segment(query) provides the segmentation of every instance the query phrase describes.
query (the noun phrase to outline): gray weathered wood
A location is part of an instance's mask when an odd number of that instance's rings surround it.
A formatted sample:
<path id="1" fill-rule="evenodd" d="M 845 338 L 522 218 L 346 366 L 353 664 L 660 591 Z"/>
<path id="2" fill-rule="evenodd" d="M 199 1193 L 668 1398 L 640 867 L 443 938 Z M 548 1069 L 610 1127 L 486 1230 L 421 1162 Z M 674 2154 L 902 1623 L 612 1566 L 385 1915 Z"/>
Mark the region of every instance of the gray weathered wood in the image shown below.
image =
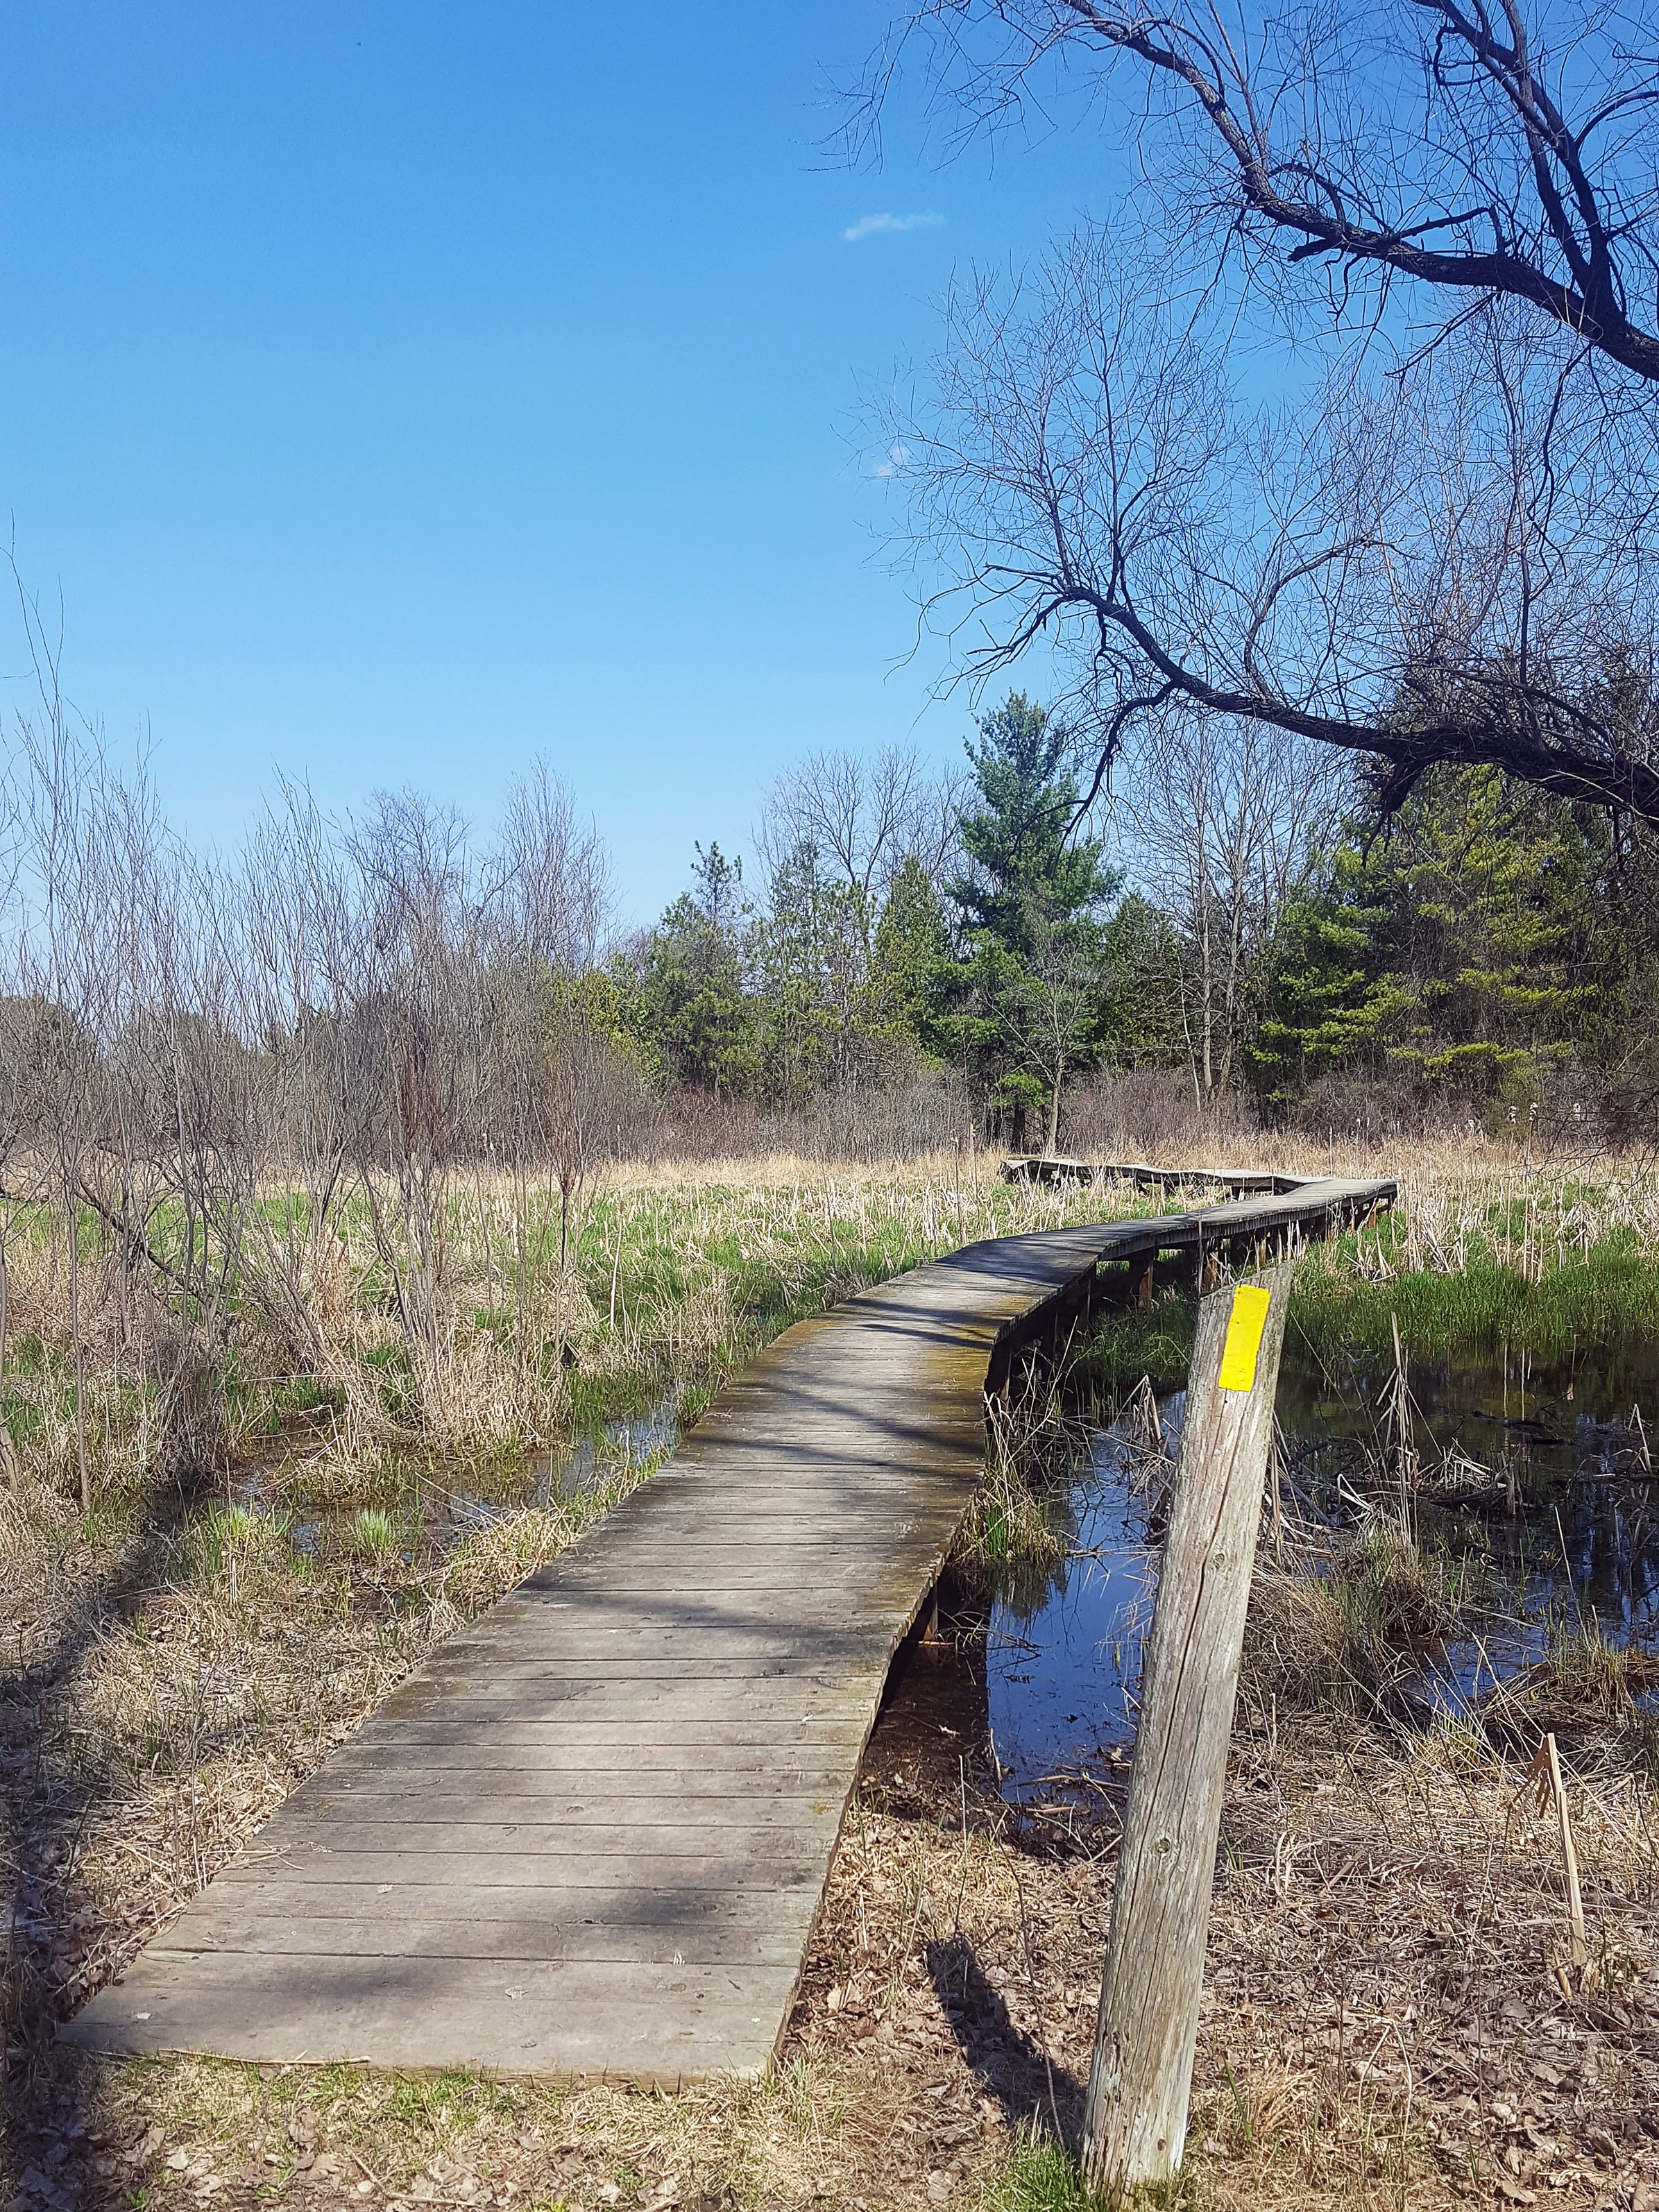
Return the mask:
<path id="1" fill-rule="evenodd" d="M 594 2071 L 652 2084 L 765 2066 L 782 2036 L 842 1816 L 894 1653 L 931 1591 L 982 1468 L 985 1388 L 1006 1386 L 1020 1346 L 1079 1317 L 1102 1261 L 1227 1248 L 1229 1238 L 1307 1234 L 1370 1208 L 1393 1186 L 1334 1182 L 1191 1213 L 991 1241 L 919 1268 L 786 1333 L 727 1387 L 666 1466 L 578 1544 L 437 1650 L 64 2033 L 73 2041 L 117 2051 L 196 2051 L 257 2061 L 348 2058 L 416 2069 L 465 2065 L 545 2076 Z"/>
<path id="2" fill-rule="evenodd" d="M 1206 1943 L 1235 1696 L 1267 1465 L 1272 1444 L 1274 1396 L 1291 1269 L 1285 1265 L 1265 1279 L 1271 1295 L 1249 1389 L 1218 1387 L 1236 1292 L 1228 1287 L 1201 1300 L 1171 1516 L 1164 1550 L 1122 1838 L 1085 2113 L 1085 2163 L 1092 2184 L 1109 2195 L 1174 2175 L 1184 2149 Z"/>

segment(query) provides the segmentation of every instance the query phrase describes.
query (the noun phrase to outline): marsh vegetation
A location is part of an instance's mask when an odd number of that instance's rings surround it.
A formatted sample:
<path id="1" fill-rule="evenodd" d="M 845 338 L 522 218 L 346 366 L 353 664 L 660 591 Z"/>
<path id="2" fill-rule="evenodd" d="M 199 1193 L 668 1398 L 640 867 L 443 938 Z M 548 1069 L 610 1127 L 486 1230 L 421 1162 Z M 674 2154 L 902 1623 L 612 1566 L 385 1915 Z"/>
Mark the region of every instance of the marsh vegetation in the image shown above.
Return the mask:
<path id="1" fill-rule="evenodd" d="M 6 1493 L 8 1963 L 12 2082 L 72 2092 L 40 2041 L 255 1832 L 263 1817 L 451 1627 L 568 1544 L 651 1468 L 735 1363 L 805 1312 L 975 1236 L 1055 1224 L 1133 1206 L 1127 1193 L 1006 1185 L 974 1153 L 881 1170 L 780 1160 L 606 1171 L 576 1212 L 556 1295 L 573 1361 L 540 1376 L 534 1425 L 485 1419 L 475 1429 L 419 1421 L 380 1350 L 392 1334 L 365 1226 L 356 1245 L 356 1297 L 328 1309 L 336 1346 L 331 1399 L 264 1355 L 252 1327 L 226 1401 L 250 1409 L 195 1471 L 139 1460 L 145 1411 L 132 1383 L 82 1353 L 91 1510 L 82 1510 L 73 1424 L 75 1370 L 60 1327 L 50 1366 L 11 1371 L 16 1425 Z M 1657 1183 L 1638 1170 L 1571 1179 L 1449 1146 L 1410 1176 L 1394 1223 L 1316 1249 L 1304 1261 L 1302 1376 L 1345 1407 L 1380 1510 L 1370 1525 L 1291 1459 L 1281 1498 L 1283 1558 L 1265 1540 L 1229 1830 L 1234 1873 L 1218 1905 L 1196 2160 L 1223 2202 L 1250 2187 L 1370 2188 L 1380 2172 L 1434 2202 L 1444 2169 L 1427 2117 L 1486 2174 L 1505 2142 L 1497 2074 L 1480 2091 L 1478 2123 L 1433 2106 L 1406 1976 L 1414 2100 L 1379 2066 L 1360 2081 L 1311 2014 L 1300 2042 L 1255 1969 L 1251 1902 L 1259 1886 L 1285 1951 L 1285 1990 L 1316 1972 L 1317 1920 L 1298 1901 L 1343 1863 L 1369 1866 L 1366 1910 L 1437 1929 L 1449 1905 L 1398 1891 L 1402 1807 L 1421 1797 L 1416 1883 L 1465 1880 L 1456 1818 L 1509 1822 L 1480 1944 L 1530 1917 L 1518 1958 L 1541 1961 L 1553 1942 L 1545 1832 L 1521 1823 L 1522 1771 L 1541 1716 L 1569 1745 L 1583 1797 L 1581 1847 L 1617 1976 L 1599 1996 L 1561 2008 L 1563 2059 L 1598 2083 L 1583 2120 L 1622 2142 L 1638 2080 L 1650 1787 L 1629 1637 L 1591 1633 L 1556 1608 L 1559 1632 L 1510 1678 L 1510 1703 L 1413 1711 L 1394 1692 L 1437 1643 L 1510 1595 L 1485 1556 L 1459 1565 L 1426 1528 L 1434 1455 L 1419 1439 L 1419 1514 L 1408 1547 L 1374 1383 L 1392 1368 L 1373 1299 L 1456 1296 L 1457 1262 L 1478 1259 L 1504 1278 L 1496 1310 L 1594 1313 L 1603 1345 L 1646 1316 Z M 1130 1728 L 1097 1729 L 1085 1756 L 1020 1771 L 1003 1723 L 1025 1669 L 986 1640 L 985 1611 L 961 1623 L 963 1676 L 943 1689 L 914 1673 L 883 1726 L 900 1732 L 869 1770 L 781 2075 L 766 2089 L 673 2110 L 610 2092 L 574 2096 L 458 2083 L 420 2095 L 342 2072 L 260 2083 L 235 2069 L 127 2067 L 100 2082 L 76 2160 L 93 2202 L 143 2187 L 156 2203 L 219 2182 L 355 2197 L 363 2163 L 392 2193 L 574 2202 L 802 2195 L 807 2166 L 868 2198 L 875 2130 L 903 2141 L 899 2195 L 932 2203 L 943 2185 L 1039 2195 L 1083 2040 Z M 1112 1318 L 1068 1378 L 1070 1401 L 1028 1408 L 1024 1428 L 993 1448 L 979 1529 L 1007 1578 L 999 1600 L 1032 1644 L 1017 1578 L 1101 1569 L 1069 1508 L 1080 1401 L 1097 1429 L 1159 1396 L 1174 1443 L 1190 1310 L 1179 1295 Z M 483 1349 L 502 1357 L 483 1289 L 515 1249 L 507 1196 L 484 1185 L 457 1201 L 450 1279 L 470 1289 Z M 60 1290 L 48 1226 L 14 1217 L 12 1310 L 18 1337 L 51 1340 Z M 91 1342 L 117 1294 L 87 1229 L 80 1306 Z M 1492 2034 L 1520 2002 L 1509 1966 L 1481 1987 Z M 1352 1975 L 1373 1973 L 1358 1923 L 1346 1938 Z M 1285 1164 L 1327 1164 L 1325 1146 L 1285 1149 Z M 1557 1276 L 1587 1273 L 1599 1288 L 1568 1297 Z M 1502 1532 L 1502 1483 L 1477 1525 Z"/>

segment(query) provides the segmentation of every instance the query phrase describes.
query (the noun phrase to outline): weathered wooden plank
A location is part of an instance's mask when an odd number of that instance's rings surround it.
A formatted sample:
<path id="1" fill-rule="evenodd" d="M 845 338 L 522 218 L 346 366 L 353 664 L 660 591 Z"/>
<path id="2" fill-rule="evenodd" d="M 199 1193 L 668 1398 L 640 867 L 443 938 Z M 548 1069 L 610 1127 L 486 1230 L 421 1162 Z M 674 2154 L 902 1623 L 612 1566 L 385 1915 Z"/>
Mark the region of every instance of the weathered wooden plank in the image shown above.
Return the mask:
<path id="1" fill-rule="evenodd" d="M 757 1712 L 786 1722 L 793 1714 L 806 1719 L 842 1705 L 851 1708 L 868 1671 L 883 1671 L 878 1661 L 848 1656 L 838 1674 L 824 1667 L 784 1662 L 722 1675 L 709 1670 L 696 1675 L 642 1676 L 632 1672 L 567 1674 L 551 1669 L 520 1681 L 448 1683 L 423 1680 L 389 1698 L 386 1711 L 398 1719 L 481 1720 L 490 1724 L 515 1718 L 568 1720 L 574 1724 L 602 1724 L 608 1715 L 722 1725 Z"/>
<path id="2" fill-rule="evenodd" d="M 301 1930 L 341 1922 L 397 1929 L 410 1922 L 465 1924 L 486 1931 L 512 1927 L 580 1936 L 586 1930 L 653 1930 L 681 1947 L 681 1939 L 726 1929 L 764 1931 L 800 1928 L 813 1914 L 813 1899 L 799 1892 L 780 1893 L 769 1885 L 742 1889 L 726 1881 L 706 1887 L 684 1887 L 662 1894 L 598 1880 L 592 1885 L 489 1884 L 476 1888 L 462 1883 L 313 1883 L 297 1880 L 239 1890 L 216 1886 L 166 1933 L 173 1948 L 219 1948 L 229 1931 L 268 1925 L 288 1930 L 298 1944 Z"/>
<path id="3" fill-rule="evenodd" d="M 550 1868 L 564 1860 L 611 1864 L 632 1856 L 687 1853 L 730 1864 L 763 1863 L 817 1846 L 827 1825 L 832 1833 L 839 1826 L 840 1808 L 796 1808 L 789 1820 L 747 1826 L 738 1840 L 730 1823 L 712 1832 L 706 1824 L 641 1826 L 631 1821 L 574 1823 L 542 1819 L 446 1820 L 405 1817 L 379 1820 L 349 1805 L 335 1805 L 324 1814 L 284 1823 L 282 1849 L 295 1855 L 308 1850 L 369 1856 L 411 1850 L 445 1856 L 456 1866 L 501 1855 L 520 1863 L 532 1851 Z"/>
<path id="4" fill-rule="evenodd" d="M 705 1746 L 690 1764 L 681 1747 L 635 1747 L 607 1764 L 600 1756 L 605 1747 L 572 1747 L 581 1765 L 574 1769 L 548 1747 L 529 1752 L 511 1744 L 453 1740 L 422 1747 L 418 1762 L 410 1759 L 406 1745 L 381 1741 L 377 1730 L 370 1739 L 347 1745 L 303 1789 L 367 1782 L 401 1789 L 465 1786 L 468 1777 L 487 1778 L 483 1786 L 493 1789 L 565 1790 L 591 1776 L 591 1786 L 668 1796 L 719 1786 L 731 1794 L 784 1787 L 815 1791 L 842 1772 L 845 1753 L 835 1750 L 814 1754 L 779 1747 Z"/>
<path id="5" fill-rule="evenodd" d="M 744 1621 L 721 1607 L 707 1607 L 701 1624 L 684 1607 L 637 1621 L 586 1628 L 554 1621 L 526 1621 L 521 1637 L 443 1651 L 441 1662 L 421 1668 L 422 1680 L 446 1685 L 469 1674 L 484 1679 L 556 1679 L 582 1668 L 611 1675 L 647 1656 L 670 1670 L 702 1668 L 705 1672 L 746 1674 L 769 1663 L 805 1668 L 846 1653 L 854 1656 L 884 1640 L 887 1624 L 857 1616 L 827 1619 L 815 1604 L 794 1620 Z M 672 1671 L 663 1679 L 695 1679 Z"/>
<path id="6" fill-rule="evenodd" d="M 379 1956 L 376 1972 L 365 1976 L 353 1972 L 353 1960 L 295 1953 L 195 1952 L 169 1943 L 164 1936 L 146 1954 L 145 1967 L 167 1966 L 198 1997 L 210 1989 L 256 2003 L 284 1988 L 299 2001 L 345 2002 L 349 2012 L 386 2022 L 393 2008 L 441 1996 L 459 2011 L 482 1998 L 495 2008 L 514 2007 L 517 2022 L 586 2003 L 597 2011 L 623 1998 L 641 2008 L 673 2014 L 706 2006 L 729 2017 L 744 2003 L 728 1966 L 669 1961 L 500 1960 L 446 1957 Z M 794 1961 L 768 1965 L 752 1962 L 744 1981 L 754 1990 L 785 1994 L 794 1980 Z M 324 2034 L 341 2056 L 350 2055 L 353 2030 L 320 2019 L 312 2022 L 313 2038 Z M 129 1973 L 121 1990 L 135 2014 L 143 2008 L 136 2000 L 147 1975 L 143 1969 Z M 151 2002 L 171 2002 L 158 1994 Z"/>
<path id="7" fill-rule="evenodd" d="M 746 1850 L 731 1831 L 713 1848 L 704 1831 L 690 1831 L 675 1837 L 672 1849 L 660 1830 L 647 1838 L 635 1837 L 630 1851 L 602 1856 L 584 1850 L 560 1853 L 539 1844 L 528 1850 L 463 1853 L 423 1848 L 419 1832 L 406 1832 L 381 1850 L 353 1850 L 347 1843 L 325 1850 L 312 1849 L 308 1838 L 260 1850 L 222 1868 L 215 1878 L 215 1888 L 258 1888 L 276 1877 L 318 1884 L 453 1881 L 473 1887 L 591 1887 L 599 1867 L 617 1888 L 657 1888 L 667 1895 L 681 1886 L 701 1889 L 725 1882 L 769 1883 L 779 1893 L 805 1887 L 820 1889 L 827 1863 L 822 1841 L 813 1834 L 799 1835 L 786 1854 L 777 1848 Z"/>
<path id="8" fill-rule="evenodd" d="M 481 1913 L 472 1917 L 411 1916 L 405 1906 L 395 1914 L 371 1919 L 308 1911 L 303 1918 L 246 1914 L 191 1926 L 188 1940 L 157 1942 L 156 1956 L 233 1949 L 254 1956 L 485 1960 L 606 1965 L 795 1967 L 811 1914 L 714 1922 L 706 1913 L 668 1921 L 553 1923 L 542 1917 Z"/>
<path id="9" fill-rule="evenodd" d="M 699 1612 L 688 1603 L 641 1607 L 637 1616 L 610 1626 L 528 1620 L 519 1634 L 448 1644 L 428 1670 L 434 1679 L 445 1680 L 469 1670 L 528 1676 L 546 1668 L 586 1664 L 609 1668 L 634 1664 L 647 1652 L 670 1669 L 699 1664 L 741 1664 L 761 1659 L 810 1659 L 836 1641 L 853 1647 L 884 1634 L 885 1624 L 878 1619 L 841 1613 L 815 1602 L 802 1606 L 792 1620 L 781 1604 L 751 1616 L 726 1607 L 705 1604 Z"/>
<path id="10" fill-rule="evenodd" d="M 492 1817 L 501 1822 L 557 1822 L 586 1826 L 633 1825 L 641 1832 L 661 1826 L 728 1828 L 732 1820 L 733 1796 L 731 1789 L 708 1790 L 706 1778 L 687 1774 L 671 1796 L 664 1792 L 660 1774 L 632 1778 L 623 1774 L 602 1789 L 526 1790 L 516 1795 L 493 1789 L 488 1800 Z M 477 1788 L 456 1790 L 434 1786 L 432 1778 L 408 1775 L 402 1789 L 328 1782 L 324 1787 L 311 1786 L 305 1802 L 313 1822 L 322 1810 L 373 1820 L 447 1824 L 474 1815 L 480 1801 Z M 793 1782 L 769 1788 L 761 1781 L 744 1787 L 742 1799 L 765 1826 L 828 1808 L 828 1793 L 806 1790 Z"/>
<path id="11" fill-rule="evenodd" d="M 555 1747 L 562 1739 L 589 1758 L 610 1743 L 617 1755 L 598 1765 L 633 1769 L 790 1772 L 842 1767 L 848 1720 L 832 1725 L 829 1716 L 787 1742 L 759 1734 L 752 1723 L 736 1716 L 665 1734 L 659 1723 L 615 1717 L 605 1726 L 592 1721 L 578 1730 L 566 1716 L 546 1724 L 505 1717 L 469 1733 L 441 1718 L 387 1717 L 367 1739 L 348 1741 L 329 1762 L 327 1771 L 353 1771 L 359 1759 L 396 1762 L 411 1772 L 434 1763 L 466 1764 L 470 1743 L 480 1766 L 534 1765 L 553 1773 L 561 1765 Z"/>
<path id="12" fill-rule="evenodd" d="M 274 2063 L 360 2060 L 417 2071 L 443 2069 L 483 2045 L 493 2051 L 500 2074 L 611 2074 L 671 2087 L 704 2069 L 755 2075 L 765 2065 L 775 2035 L 773 2015 L 790 2002 L 796 1972 L 792 1966 L 750 1966 L 742 1992 L 733 1989 L 730 1967 L 613 1963 L 270 1957 L 242 1953 L 188 1954 L 156 1946 L 99 2002 L 106 2039 L 139 2054 L 190 2051 Z"/>
<path id="13" fill-rule="evenodd" d="M 782 1706 L 760 1708 L 761 1718 L 736 1714 L 726 1719 L 662 1721 L 619 1712 L 607 1716 L 549 1713 L 536 1721 L 512 1714 L 491 1719 L 487 1711 L 463 1716 L 446 1711 L 416 1717 L 388 1713 L 385 1725 L 412 1747 L 454 1740 L 458 1735 L 521 1747 L 548 1746 L 560 1739 L 585 1747 L 587 1754 L 602 1747 L 626 1749 L 653 1747 L 684 1754 L 723 1746 L 752 1753 L 776 1747 L 777 1734 L 768 1728 L 767 1717 L 782 1711 Z M 791 1747 L 804 1755 L 844 1748 L 849 1738 L 862 1740 L 856 1713 L 813 1710 L 811 1728 L 795 1735 Z"/>
<path id="14" fill-rule="evenodd" d="M 755 1711 L 834 1717 L 837 1708 L 858 1695 L 869 1669 L 880 1669 L 887 1654 L 860 1647 L 845 1652 L 833 1650 L 819 1661 L 781 1660 L 734 1666 L 725 1677 L 710 1669 L 643 1675 L 635 1663 L 553 1665 L 497 1682 L 422 1678 L 389 1698 L 385 1710 L 389 1722 L 434 1724 L 474 1716 L 497 1722 L 540 1717 L 602 1722 L 608 1711 L 625 1712 L 642 1721 L 681 1717 L 690 1725 L 738 1728 Z"/>

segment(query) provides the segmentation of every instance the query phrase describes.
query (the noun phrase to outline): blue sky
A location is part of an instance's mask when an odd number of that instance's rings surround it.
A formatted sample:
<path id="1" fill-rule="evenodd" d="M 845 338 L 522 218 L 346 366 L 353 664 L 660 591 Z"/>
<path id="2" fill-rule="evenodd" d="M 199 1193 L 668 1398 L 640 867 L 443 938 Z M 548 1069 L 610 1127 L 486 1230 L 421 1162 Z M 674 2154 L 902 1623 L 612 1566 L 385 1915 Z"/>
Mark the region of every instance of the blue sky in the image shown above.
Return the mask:
<path id="1" fill-rule="evenodd" d="M 511 774 L 539 750 L 567 777 L 613 848 L 625 914 L 648 919 L 683 885 L 695 837 L 747 851 L 760 791 L 811 747 L 917 740 L 943 756 L 959 746 L 967 704 L 928 705 L 938 649 L 896 668 L 915 633 L 907 592 L 871 556 L 883 495 L 851 447 L 859 394 L 931 343 L 933 300 L 958 264 L 1025 258 L 1089 204 L 1102 151 L 1089 131 L 939 163 L 913 103 L 890 113 L 883 166 L 849 172 L 824 162 L 825 77 L 867 50 L 887 11 L 740 5 L 662 13 L 424 0 L 25 6 L 9 0 L 0 69 L 4 331 L 0 342 L 0 500 L 25 577 L 67 617 L 64 688 L 123 747 L 147 729 L 167 811 L 192 837 L 232 846 L 280 768 L 343 808 L 378 786 L 418 785 L 489 824 Z M 16 690 L 21 649 L 8 628 L 1 670 Z"/>

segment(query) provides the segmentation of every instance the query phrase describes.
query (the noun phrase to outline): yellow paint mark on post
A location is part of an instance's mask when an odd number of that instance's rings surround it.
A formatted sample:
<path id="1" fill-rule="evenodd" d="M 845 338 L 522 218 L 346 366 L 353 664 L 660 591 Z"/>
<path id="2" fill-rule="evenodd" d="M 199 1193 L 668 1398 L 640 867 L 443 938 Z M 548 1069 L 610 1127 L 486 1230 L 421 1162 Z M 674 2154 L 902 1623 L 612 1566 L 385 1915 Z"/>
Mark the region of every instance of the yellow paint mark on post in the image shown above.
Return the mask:
<path id="1" fill-rule="evenodd" d="M 1254 1388 L 1260 1347 L 1272 1296 L 1267 1287 L 1240 1284 L 1236 1289 L 1218 1379 L 1221 1389 L 1246 1393 Z"/>

